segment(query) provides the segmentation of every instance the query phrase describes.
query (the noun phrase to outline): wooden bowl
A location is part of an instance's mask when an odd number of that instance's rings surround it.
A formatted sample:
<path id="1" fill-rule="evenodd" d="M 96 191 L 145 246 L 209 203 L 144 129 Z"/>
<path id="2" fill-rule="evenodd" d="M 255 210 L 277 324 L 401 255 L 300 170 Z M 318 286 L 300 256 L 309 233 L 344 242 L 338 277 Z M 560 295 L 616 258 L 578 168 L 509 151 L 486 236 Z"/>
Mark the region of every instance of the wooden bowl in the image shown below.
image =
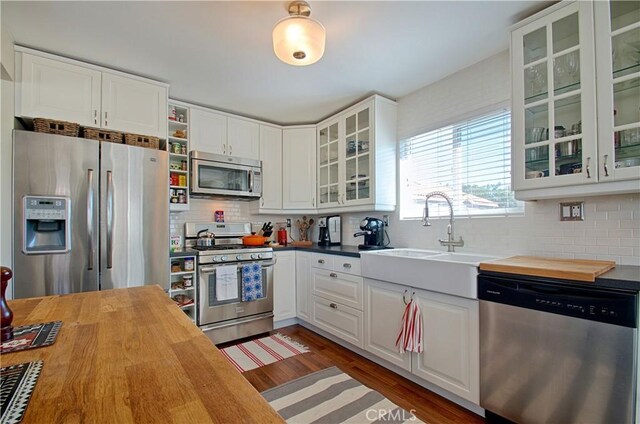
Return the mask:
<path id="1" fill-rule="evenodd" d="M 263 236 L 255 235 L 250 235 L 242 237 L 243 245 L 248 246 L 262 246 L 264 245 L 267 238 Z"/>

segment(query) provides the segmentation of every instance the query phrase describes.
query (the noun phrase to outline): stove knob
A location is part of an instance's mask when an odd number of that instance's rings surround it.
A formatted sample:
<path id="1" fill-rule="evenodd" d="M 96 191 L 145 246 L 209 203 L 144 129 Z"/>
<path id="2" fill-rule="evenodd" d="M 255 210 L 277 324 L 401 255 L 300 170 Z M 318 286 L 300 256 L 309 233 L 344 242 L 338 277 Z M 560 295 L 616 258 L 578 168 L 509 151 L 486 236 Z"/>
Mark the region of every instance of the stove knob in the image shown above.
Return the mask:
<path id="1" fill-rule="evenodd" d="M 242 256 L 241 255 L 237 255 L 236 258 L 237 260 L 241 260 L 242 258 Z"/>
<path id="2" fill-rule="evenodd" d="M 219 260 L 220 260 L 218 256 L 213 256 L 213 262 L 219 262 Z"/>
<path id="3" fill-rule="evenodd" d="M 262 258 L 262 254 L 257 254 L 258 259 L 261 259 Z"/>
<path id="4" fill-rule="evenodd" d="M 251 259 L 255 259 L 258 258 L 258 255 L 256 254 L 251 254 L 250 257 Z"/>
<path id="5" fill-rule="evenodd" d="M 226 256 L 221 256 L 220 259 L 222 261 L 227 261 L 228 259 L 228 257 Z"/>

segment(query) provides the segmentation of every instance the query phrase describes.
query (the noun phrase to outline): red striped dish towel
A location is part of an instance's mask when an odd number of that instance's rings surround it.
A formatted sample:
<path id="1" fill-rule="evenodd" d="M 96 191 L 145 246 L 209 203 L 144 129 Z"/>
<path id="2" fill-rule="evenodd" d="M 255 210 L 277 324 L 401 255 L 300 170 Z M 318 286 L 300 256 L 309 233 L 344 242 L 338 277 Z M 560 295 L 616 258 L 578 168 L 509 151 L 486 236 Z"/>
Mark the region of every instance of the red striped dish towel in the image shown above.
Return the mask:
<path id="1" fill-rule="evenodd" d="M 399 350 L 400 353 L 411 352 L 421 353 L 423 351 L 422 338 L 422 320 L 420 307 L 414 299 L 411 300 L 406 307 L 402 319 L 402 325 L 396 342 L 396 346 Z"/>

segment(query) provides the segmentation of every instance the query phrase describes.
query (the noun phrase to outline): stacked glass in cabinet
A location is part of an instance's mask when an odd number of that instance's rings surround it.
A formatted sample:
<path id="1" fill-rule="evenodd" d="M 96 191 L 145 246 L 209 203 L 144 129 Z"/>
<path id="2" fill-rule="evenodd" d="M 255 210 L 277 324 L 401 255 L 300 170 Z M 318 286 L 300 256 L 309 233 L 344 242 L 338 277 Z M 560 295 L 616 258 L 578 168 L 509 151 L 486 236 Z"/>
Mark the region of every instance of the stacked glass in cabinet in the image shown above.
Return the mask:
<path id="1" fill-rule="evenodd" d="M 596 37 L 596 51 L 598 55 L 597 68 L 599 110 L 598 115 L 598 136 L 600 144 L 600 160 L 602 164 L 600 171 L 601 181 L 636 179 L 640 177 L 640 1 L 620 1 L 602 2 L 594 2 Z"/>
<path id="2" fill-rule="evenodd" d="M 512 91 L 513 99 L 512 122 L 513 185 L 515 190 L 591 183 L 597 181 L 596 110 L 593 8 L 592 2 L 575 2 L 513 31 L 511 48 L 513 81 Z"/>

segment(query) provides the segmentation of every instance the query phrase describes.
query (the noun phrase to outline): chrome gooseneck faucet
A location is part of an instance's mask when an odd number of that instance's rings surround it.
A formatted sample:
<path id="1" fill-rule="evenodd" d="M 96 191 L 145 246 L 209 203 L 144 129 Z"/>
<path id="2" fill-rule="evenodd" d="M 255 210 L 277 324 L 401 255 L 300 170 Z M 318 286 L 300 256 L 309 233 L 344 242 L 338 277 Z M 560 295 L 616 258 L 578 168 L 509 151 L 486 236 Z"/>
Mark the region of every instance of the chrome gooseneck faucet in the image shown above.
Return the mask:
<path id="1" fill-rule="evenodd" d="M 425 204 L 423 216 L 423 226 L 431 226 L 429 219 L 429 209 L 428 202 L 431 197 L 435 196 L 439 196 L 445 199 L 448 204 L 450 212 L 450 220 L 447 228 L 448 240 L 439 239 L 440 245 L 448 247 L 448 252 L 455 252 L 455 247 L 464 247 L 464 242 L 461 236 L 458 241 L 455 241 L 454 232 L 454 217 L 452 201 L 445 193 L 439 191 L 435 191 L 427 194 L 425 198 Z"/>

